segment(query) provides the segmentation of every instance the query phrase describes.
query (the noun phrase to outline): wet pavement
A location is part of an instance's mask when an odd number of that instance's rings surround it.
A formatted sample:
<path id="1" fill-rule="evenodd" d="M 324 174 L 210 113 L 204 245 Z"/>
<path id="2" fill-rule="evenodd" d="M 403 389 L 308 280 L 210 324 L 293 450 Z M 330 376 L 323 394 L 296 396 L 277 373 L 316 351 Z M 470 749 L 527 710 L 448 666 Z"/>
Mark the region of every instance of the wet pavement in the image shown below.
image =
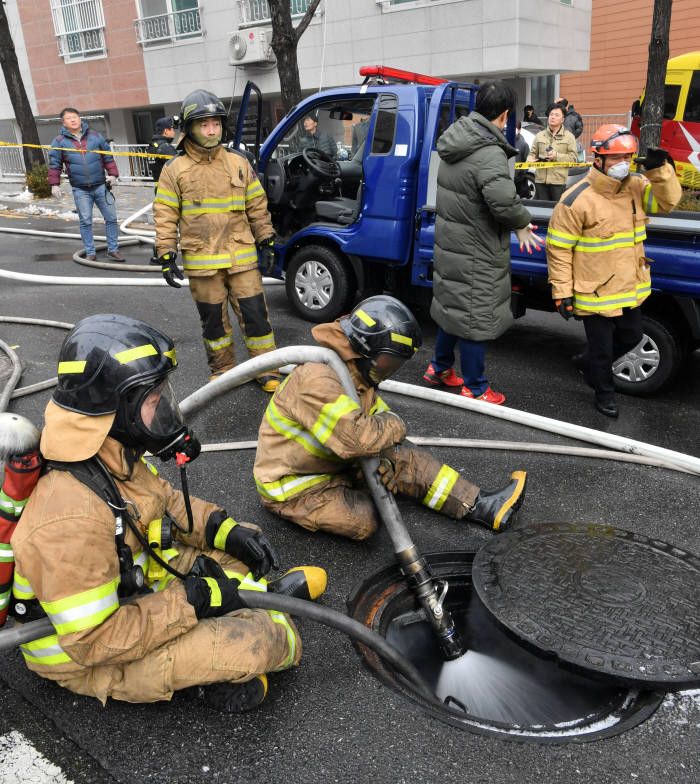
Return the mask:
<path id="1" fill-rule="evenodd" d="M 74 782 L 328 782 L 461 782 L 511 784 L 570 781 L 616 784 L 624 782 L 695 784 L 700 763 L 700 690 L 668 696 L 650 719 L 620 736 L 584 745 L 542 746 L 501 741 L 464 732 L 435 720 L 373 678 L 347 638 L 334 631 L 301 619 L 304 654 L 300 668 L 270 676 L 270 694 L 259 710 L 242 716 L 224 716 L 176 696 L 171 703 L 133 705 L 110 701 L 105 709 L 94 700 L 71 694 L 27 671 L 17 650 L 0 659 L 0 737 L 16 729 Z M 503 485 L 513 469 L 529 471 L 528 493 L 516 525 L 555 521 L 608 523 L 700 554 L 700 479 L 687 474 L 649 466 L 533 451 L 432 447 L 435 454 L 487 490 Z M 700 351 L 690 356 L 672 387 L 649 398 L 620 397 L 621 418 L 612 421 L 594 411 L 590 394 L 569 359 L 584 342 L 582 326 L 551 314 L 529 313 L 487 350 L 487 370 L 492 386 L 506 395 L 508 406 L 700 456 Z M 283 570 L 305 562 L 326 567 L 330 578 L 323 604 L 342 612 L 353 585 L 392 559 L 390 540 L 383 529 L 365 544 L 309 533 L 263 511 L 252 483 L 253 449 L 204 453 L 189 469 L 190 492 L 223 504 L 236 519 L 258 521 L 280 550 Z M 156 287 L 57 286 L 0 279 L 1 315 L 33 317 L 73 323 L 89 313 L 116 312 L 151 321 L 174 338 L 180 364 L 171 381 L 180 400 L 209 380 L 196 313 L 188 291 Z M 409 435 L 592 446 L 549 433 L 479 414 L 386 393 L 385 400 L 406 420 Z M 221 397 L 191 420 L 203 444 L 254 440 L 269 397 L 252 382 Z M 90 277 L 97 273 L 69 261 L 80 241 L 2 235 L 0 269 L 44 275 Z M 408 501 L 398 503 L 420 552 L 477 549 L 491 537 L 490 532 L 443 518 Z M 0 323 L 0 338 L 15 348 L 24 365 L 22 386 L 54 376 L 57 353 L 65 331 L 57 328 Z M 265 289 L 278 345 L 310 344 L 311 325 L 294 316 L 281 285 Z M 14 212 L 0 217 L 0 226 L 77 232 L 77 222 Z M 424 346 L 396 380 L 419 385 L 434 344 L 435 327 L 423 316 Z M 9 408 L 40 425 L 50 390 L 13 400 Z M 142 185 L 123 197 L 119 185 L 118 204 L 134 198 L 133 210 L 149 202 L 153 191 Z M 151 249 L 141 245 L 123 249 L 129 263 L 146 264 Z M 160 472 L 179 486 L 179 472 L 167 463 Z M 242 339 L 234 330 L 237 353 L 245 357 Z M 98 275 L 118 280 L 124 273 L 107 270 Z"/>

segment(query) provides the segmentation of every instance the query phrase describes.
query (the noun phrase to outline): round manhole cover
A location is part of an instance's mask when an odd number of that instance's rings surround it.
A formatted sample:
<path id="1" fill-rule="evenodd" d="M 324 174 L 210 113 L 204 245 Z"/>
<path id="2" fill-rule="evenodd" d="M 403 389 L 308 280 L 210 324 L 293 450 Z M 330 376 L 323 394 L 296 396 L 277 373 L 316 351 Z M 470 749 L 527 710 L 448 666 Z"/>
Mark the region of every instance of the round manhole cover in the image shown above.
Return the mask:
<path id="1" fill-rule="evenodd" d="M 677 547 L 617 528 L 600 525 L 545 523 L 508 531 L 493 538 L 475 556 L 472 579 L 480 599 L 500 623 L 526 643 L 569 664 L 623 681 L 667 688 L 700 684 L 700 558 Z"/>

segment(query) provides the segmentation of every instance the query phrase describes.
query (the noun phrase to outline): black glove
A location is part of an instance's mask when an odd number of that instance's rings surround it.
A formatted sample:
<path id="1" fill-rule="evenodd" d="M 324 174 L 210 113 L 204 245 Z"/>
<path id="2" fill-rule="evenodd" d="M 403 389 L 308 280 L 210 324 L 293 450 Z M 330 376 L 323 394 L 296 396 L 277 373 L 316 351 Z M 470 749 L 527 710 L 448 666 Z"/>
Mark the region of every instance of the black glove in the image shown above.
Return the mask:
<path id="1" fill-rule="evenodd" d="M 258 580 L 272 569 L 279 569 L 279 561 L 277 553 L 273 545 L 261 531 L 238 524 L 226 515 L 226 511 L 220 510 L 211 514 L 205 529 L 205 538 L 207 545 L 211 548 L 222 550 L 245 563 L 250 569 L 254 579 Z"/>
<path id="2" fill-rule="evenodd" d="M 260 242 L 257 247 L 258 251 L 258 260 L 262 275 L 269 275 L 275 268 L 276 264 L 273 238 L 269 238 Z"/>
<path id="3" fill-rule="evenodd" d="M 175 279 L 183 280 L 184 276 L 182 272 L 176 264 L 177 252 L 169 251 L 158 258 L 162 268 L 163 276 L 168 285 L 175 288 L 179 288 L 182 286 Z"/>
<path id="4" fill-rule="evenodd" d="M 238 591 L 240 584 L 239 580 L 227 577 L 221 565 L 213 559 L 202 554 L 196 558 L 191 569 L 184 582 L 188 602 L 193 606 L 198 619 L 220 616 L 245 606 L 241 600 Z"/>
<path id="5" fill-rule="evenodd" d="M 646 156 L 637 158 L 636 163 L 643 165 L 646 171 L 661 167 L 666 162 L 672 163 L 672 159 L 667 151 L 661 148 L 648 146 Z"/>
<path id="6" fill-rule="evenodd" d="M 555 299 L 555 306 L 560 315 L 567 321 L 573 316 L 573 302 L 571 297 L 560 299 Z"/>
<path id="7" fill-rule="evenodd" d="M 397 482 L 394 463 L 387 457 L 381 457 L 378 465 L 377 472 L 383 485 L 392 493 L 396 495 L 398 491 L 398 487 Z"/>

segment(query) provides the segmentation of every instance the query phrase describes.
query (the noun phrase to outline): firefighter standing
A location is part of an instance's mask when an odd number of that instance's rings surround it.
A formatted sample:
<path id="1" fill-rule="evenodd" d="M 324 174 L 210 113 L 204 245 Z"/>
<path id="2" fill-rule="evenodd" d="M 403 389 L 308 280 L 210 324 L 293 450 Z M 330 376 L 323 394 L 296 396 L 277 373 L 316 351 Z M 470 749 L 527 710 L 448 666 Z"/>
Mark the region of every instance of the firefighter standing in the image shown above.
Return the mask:
<path id="1" fill-rule="evenodd" d="M 521 471 L 513 472 L 509 485 L 495 493 L 484 493 L 457 473 L 405 439 L 405 424 L 378 396 L 377 384 L 394 374 L 421 347 L 421 331 L 411 312 L 397 299 L 381 295 L 362 301 L 348 317 L 314 327 L 311 333 L 319 345 L 335 350 L 346 364 L 360 400 L 359 406 L 346 395 L 336 373 L 325 364 L 312 362 L 297 366 L 272 397 L 260 427 L 253 475 L 263 503 L 271 512 L 313 531 L 321 530 L 360 540 L 371 536 L 380 522 L 366 484 L 357 478 L 356 460 L 379 456 L 381 480 L 391 491 L 417 498 L 425 505 L 452 518 L 479 523 L 493 530 L 501 530 L 511 523 L 524 498 L 526 474 Z"/>
<path id="2" fill-rule="evenodd" d="M 177 146 L 181 153 L 166 164 L 161 173 L 153 209 L 156 231 L 156 246 L 165 280 L 178 289 L 182 274 L 176 264 L 178 227 L 184 268 L 202 325 L 202 333 L 212 379 L 235 366 L 235 358 L 231 323 L 228 308 L 229 300 L 238 319 L 249 355 L 253 357 L 275 349 L 274 335 L 270 324 L 258 263 L 265 275 L 274 268 L 273 229 L 264 190 L 247 159 L 240 152 L 221 146 L 222 123 L 227 113 L 221 101 L 209 91 L 195 90 L 184 99 L 181 110 L 184 134 Z M 280 383 L 279 373 L 274 369 L 257 378 L 264 391 L 273 392 Z"/>
<path id="3" fill-rule="evenodd" d="M 233 521 L 219 506 L 191 497 L 191 517 L 187 512 L 186 499 L 140 457 L 147 450 L 165 460 L 177 453 L 179 462 L 198 455 L 200 446 L 182 418 L 167 377 L 177 364 L 173 343 L 166 335 L 145 323 L 122 316 L 100 314 L 80 321 L 64 340 L 58 361 L 58 385 L 46 410 L 40 448 L 50 470 L 42 476 L 26 504 L 11 540 L 15 559 L 13 614 L 22 621 L 47 614 L 57 633 L 20 646 L 28 668 L 73 692 L 97 697 L 104 705 L 108 697 L 131 702 L 169 700 L 175 691 L 195 686 L 207 705 L 230 713 L 254 708 L 266 696 L 266 673 L 297 665 L 301 655 L 301 641 L 293 622 L 280 612 L 246 609 L 238 593 L 238 586 L 314 598 L 325 590 L 325 572 L 315 567 L 301 567 L 268 584 L 259 579 L 278 563 L 274 548 L 257 526 Z M 143 593 L 144 574 L 146 593 L 121 606 L 118 599 Z"/>
<path id="4" fill-rule="evenodd" d="M 639 307 L 651 292 L 649 260 L 644 254 L 645 226 L 648 214 L 668 212 L 676 206 L 683 192 L 665 150 L 650 147 L 645 159 L 638 159 L 645 166 L 646 176 L 629 172 L 632 155 L 637 152 L 637 140 L 626 127 L 615 124 L 600 126 L 593 136 L 591 150 L 595 157 L 594 164 L 585 179 L 566 191 L 553 211 L 546 240 L 549 279 L 556 308 L 564 318 L 582 316 L 588 343 L 587 351 L 573 359 L 594 391 L 594 405 L 598 411 L 609 417 L 617 417 L 619 412 L 614 393 L 612 363 L 636 346 L 643 336 L 641 311 Z"/>

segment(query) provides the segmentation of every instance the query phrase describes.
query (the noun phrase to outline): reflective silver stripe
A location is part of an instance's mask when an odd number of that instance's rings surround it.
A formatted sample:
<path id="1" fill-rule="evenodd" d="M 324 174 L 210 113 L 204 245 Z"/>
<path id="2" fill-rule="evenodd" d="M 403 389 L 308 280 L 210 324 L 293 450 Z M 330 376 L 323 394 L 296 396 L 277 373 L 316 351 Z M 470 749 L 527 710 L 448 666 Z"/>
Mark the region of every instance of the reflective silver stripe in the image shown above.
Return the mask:
<path id="1" fill-rule="evenodd" d="M 46 612 L 53 625 L 57 627 L 77 621 L 107 610 L 114 605 L 118 606 L 117 592 L 113 592 L 107 596 L 77 607 L 53 613 Z"/>

